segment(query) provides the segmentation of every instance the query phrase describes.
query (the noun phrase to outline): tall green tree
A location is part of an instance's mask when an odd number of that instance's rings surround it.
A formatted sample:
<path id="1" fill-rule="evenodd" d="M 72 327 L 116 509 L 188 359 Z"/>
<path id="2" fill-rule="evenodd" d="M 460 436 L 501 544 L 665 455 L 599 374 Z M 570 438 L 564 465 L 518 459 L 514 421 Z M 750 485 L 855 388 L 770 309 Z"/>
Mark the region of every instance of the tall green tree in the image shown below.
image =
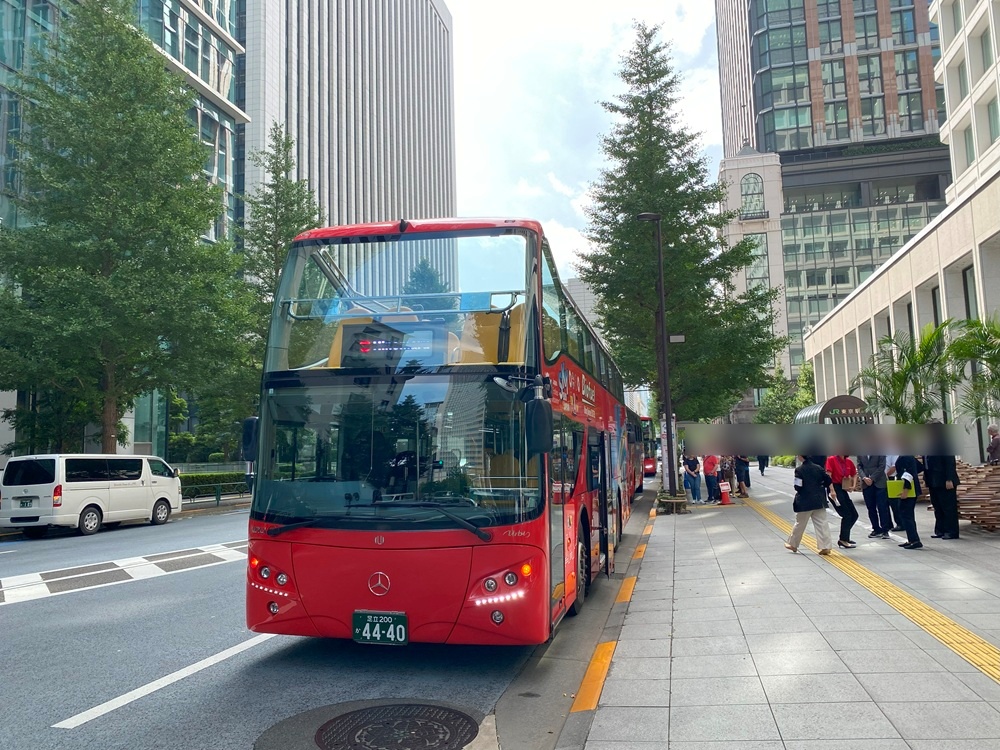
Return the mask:
<path id="1" fill-rule="evenodd" d="M 873 412 L 893 417 L 896 422 L 910 424 L 924 423 L 934 417 L 934 412 L 942 406 L 943 398 L 959 383 L 961 376 L 954 366 L 948 343 L 948 333 L 952 326 L 951 320 L 937 325 L 927 324 L 914 339 L 904 332 L 898 332 L 880 339 L 876 351 L 865 368 L 860 371 L 852 385 L 851 392 L 863 387 L 864 399 Z"/>
<path id="2" fill-rule="evenodd" d="M 681 125 L 679 94 L 680 78 L 673 67 L 668 47 L 657 40 L 658 29 L 638 23 L 634 47 L 624 56 L 619 74 L 626 91 L 603 106 L 616 120 L 611 133 L 602 139 L 602 149 L 608 163 L 592 191 L 588 236 L 596 249 L 584 255 L 579 268 L 580 277 L 595 290 L 602 329 L 629 386 L 657 382 L 657 349 L 662 339 L 656 335 L 657 289 L 657 255 L 650 226 L 635 219 L 642 211 L 660 213 L 665 269 L 665 304 L 667 333 L 686 335 L 686 342 L 669 348 L 672 405 L 679 420 L 710 418 L 727 412 L 748 389 L 763 382 L 783 342 L 773 334 L 775 291 L 756 286 L 737 294 L 732 278 L 749 265 L 755 245 L 746 240 L 731 248 L 720 245 L 721 230 L 733 216 L 717 209 L 725 200 L 725 186 L 709 181 L 706 159 L 699 150 L 698 136 Z"/>
<path id="3" fill-rule="evenodd" d="M 423 258 L 411 269 L 407 281 L 402 290 L 404 295 L 419 295 L 445 293 L 450 291 L 447 284 L 443 282 L 437 269 L 432 266 L 427 258 Z M 421 297 L 403 298 L 403 304 L 412 308 L 420 307 L 425 310 L 435 310 L 454 309 L 457 299 L 453 296 L 443 296 L 441 297 Z"/>
<path id="4" fill-rule="evenodd" d="M 963 378 L 959 392 L 958 411 L 970 417 L 989 420 L 1000 417 L 1000 316 L 994 315 L 988 318 L 967 319 L 956 323 L 956 335 L 949 346 L 949 353 L 959 373 L 968 376 Z"/>
<path id="5" fill-rule="evenodd" d="M 779 367 L 768 380 L 765 386 L 766 390 L 759 407 L 754 417 L 755 422 L 761 424 L 791 424 L 798 410 L 797 403 L 797 390 L 785 375 L 783 369 Z"/>
<path id="6" fill-rule="evenodd" d="M 0 230 L 0 263 L 6 283 L 0 291 L 0 389 L 55 389 L 99 416 L 102 449 L 111 453 L 126 436 L 120 425 L 124 412 L 141 393 L 171 386 L 192 388 L 229 356 L 245 329 L 239 311 L 247 306 L 234 254 L 226 243 L 208 244 L 202 238 L 222 212 L 221 191 L 206 180 L 203 168 L 211 152 L 201 143 L 188 114 L 197 99 L 137 26 L 135 0 L 91 0 L 65 5 L 69 16 L 19 83 L 23 124 L 17 162 L 23 189 L 17 201 L 30 226 Z"/>

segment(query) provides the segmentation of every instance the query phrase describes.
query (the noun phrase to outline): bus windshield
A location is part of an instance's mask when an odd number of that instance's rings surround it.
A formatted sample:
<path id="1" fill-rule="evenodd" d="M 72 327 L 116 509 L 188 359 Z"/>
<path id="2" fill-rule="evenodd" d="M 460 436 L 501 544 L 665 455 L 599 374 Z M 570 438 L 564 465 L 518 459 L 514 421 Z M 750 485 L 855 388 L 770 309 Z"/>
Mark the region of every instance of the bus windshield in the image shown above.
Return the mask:
<path id="1" fill-rule="evenodd" d="M 305 240 L 292 245 L 278 292 L 267 352 L 267 371 L 324 368 L 374 368 L 389 372 L 421 370 L 455 364 L 526 364 L 525 315 L 528 244 L 535 235 L 528 230 L 510 227 L 435 233 L 419 232 L 386 236 L 339 237 Z"/>
<path id="2" fill-rule="evenodd" d="M 538 458 L 524 459 L 524 406 L 517 396 L 483 375 L 463 375 L 411 377 L 338 378 L 338 384 L 270 389 L 261 426 L 264 443 L 273 447 L 261 457 L 251 517 L 267 522 L 288 524 L 324 518 L 323 528 L 413 530 L 455 528 L 455 521 L 431 507 L 413 507 L 438 504 L 480 527 L 510 524 L 535 518 L 542 512 Z"/>

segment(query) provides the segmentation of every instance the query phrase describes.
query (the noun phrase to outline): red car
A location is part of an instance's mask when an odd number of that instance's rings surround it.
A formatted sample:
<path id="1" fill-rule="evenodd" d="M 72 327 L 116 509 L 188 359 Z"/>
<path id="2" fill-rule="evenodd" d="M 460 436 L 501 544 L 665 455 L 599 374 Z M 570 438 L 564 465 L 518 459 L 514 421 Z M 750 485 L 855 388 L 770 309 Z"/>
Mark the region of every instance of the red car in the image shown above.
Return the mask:
<path id="1" fill-rule="evenodd" d="M 654 476 L 657 472 L 657 461 L 655 457 L 645 457 L 643 461 L 643 471 L 645 476 Z"/>

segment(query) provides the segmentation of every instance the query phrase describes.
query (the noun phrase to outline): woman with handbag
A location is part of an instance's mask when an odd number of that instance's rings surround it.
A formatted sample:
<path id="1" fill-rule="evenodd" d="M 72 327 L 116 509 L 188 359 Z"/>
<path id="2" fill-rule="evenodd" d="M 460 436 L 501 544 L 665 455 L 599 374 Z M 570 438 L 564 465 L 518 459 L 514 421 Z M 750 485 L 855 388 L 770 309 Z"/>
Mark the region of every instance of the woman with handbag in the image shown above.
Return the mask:
<path id="1" fill-rule="evenodd" d="M 856 489 L 857 475 L 857 470 L 852 460 L 847 456 L 831 456 L 827 458 L 825 468 L 832 481 L 833 494 L 831 500 L 835 510 L 842 519 L 838 546 L 844 548 L 853 548 L 857 546 L 855 542 L 851 540 L 850 535 L 852 529 L 859 517 L 857 509 L 849 494 Z"/>

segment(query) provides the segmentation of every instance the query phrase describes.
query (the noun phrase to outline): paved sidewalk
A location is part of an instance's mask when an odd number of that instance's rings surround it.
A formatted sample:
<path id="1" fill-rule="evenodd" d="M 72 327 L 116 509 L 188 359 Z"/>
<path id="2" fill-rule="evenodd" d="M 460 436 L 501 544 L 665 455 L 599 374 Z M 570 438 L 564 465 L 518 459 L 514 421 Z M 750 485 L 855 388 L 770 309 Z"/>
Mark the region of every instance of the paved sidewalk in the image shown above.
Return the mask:
<path id="1" fill-rule="evenodd" d="M 623 624 L 585 746 L 586 750 L 669 748 L 679 750 L 905 750 L 997 750 L 1000 746 L 1000 683 L 985 672 L 1000 673 L 1000 534 L 968 533 L 964 522 L 960 542 L 926 539 L 923 551 L 900 551 L 895 541 L 869 540 L 859 525 L 854 536 L 859 548 L 823 558 L 805 548 L 797 555 L 782 548 L 785 532 L 773 524 L 791 521 L 790 471 L 771 469 L 763 481 L 753 476 L 752 498 L 756 506 L 696 507 L 690 515 L 656 517 L 649 537 Z"/>

